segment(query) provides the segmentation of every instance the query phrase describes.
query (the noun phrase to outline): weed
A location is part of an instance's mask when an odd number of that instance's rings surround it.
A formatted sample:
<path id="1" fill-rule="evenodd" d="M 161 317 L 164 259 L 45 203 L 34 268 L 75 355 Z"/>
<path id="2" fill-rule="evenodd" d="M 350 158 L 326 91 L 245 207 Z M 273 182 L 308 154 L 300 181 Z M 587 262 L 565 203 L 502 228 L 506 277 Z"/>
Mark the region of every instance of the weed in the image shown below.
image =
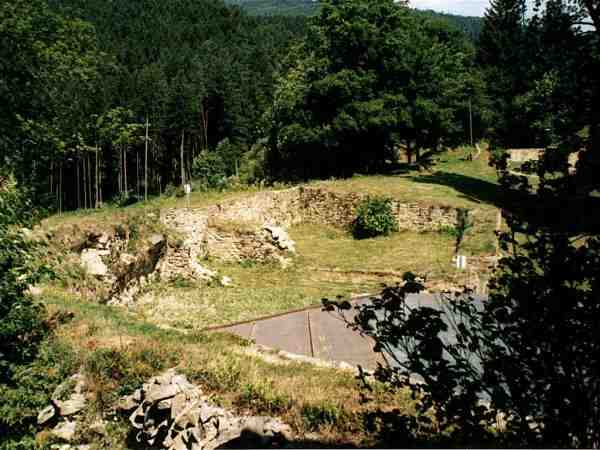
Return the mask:
<path id="1" fill-rule="evenodd" d="M 269 414 L 277 415 L 290 408 L 292 403 L 291 399 L 284 395 L 278 394 L 273 388 L 272 384 L 263 383 L 246 383 L 242 385 L 237 400 L 237 406 L 255 411 L 263 411 Z"/>
<path id="2" fill-rule="evenodd" d="M 315 431 L 324 426 L 332 426 L 337 424 L 345 415 L 342 409 L 337 405 L 326 402 L 314 405 L 306 404 L 302 406 L 300 413 L 306 427 L 310 430 Z"/>
<path id="3" fill-rule="evenodd" d="M 438 233 L 455 238 L 458 236 L 458 231 L 456 227 L 447 225 L 444 225 L 438 229 Z"/>

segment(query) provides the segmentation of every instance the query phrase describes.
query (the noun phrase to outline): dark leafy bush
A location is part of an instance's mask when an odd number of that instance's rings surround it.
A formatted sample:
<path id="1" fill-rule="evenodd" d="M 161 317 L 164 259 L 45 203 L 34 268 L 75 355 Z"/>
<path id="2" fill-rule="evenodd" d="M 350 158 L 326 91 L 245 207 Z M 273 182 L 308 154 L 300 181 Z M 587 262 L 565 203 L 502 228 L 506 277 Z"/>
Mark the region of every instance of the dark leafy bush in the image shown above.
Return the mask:
<path id="1" fill-rule="evenodd" d="M 391 199 L 383 197 L 368 197 L 359 204 L 357 211 L 357 215 L 351 226 L 352 235 L 357 239 L 361 239 L 375 237 L 381 235 L 388 235 L 393 232 L 398 231 L 398 224 L 393 212 L 392 203 Z"/>
<path id="2" fill-rule="evenodd" d="M 192 169 L 193 176 L 206 188 L 224 188 L 227 184 L 227 167 L 222 155 L 216 152 L 204 151 L 194 159 Z"/>
<path id="3" fill-rule="evenodd" d="M 133 194 L 131 191 L 123 192 L 122 192 L 114 198 L 114 204 L 120 207 L 124 207 L 129 206 L 139 201 L 140 199 L 137 195 Z"/>

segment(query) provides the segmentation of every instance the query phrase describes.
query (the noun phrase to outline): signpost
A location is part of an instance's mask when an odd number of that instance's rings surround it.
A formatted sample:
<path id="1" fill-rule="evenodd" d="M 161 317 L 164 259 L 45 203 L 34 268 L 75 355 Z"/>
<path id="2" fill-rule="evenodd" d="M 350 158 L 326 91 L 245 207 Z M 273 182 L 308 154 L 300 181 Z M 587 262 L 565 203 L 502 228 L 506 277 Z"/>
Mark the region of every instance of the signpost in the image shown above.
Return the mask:
<path id="1" fill-rule="evenodd" d="M 466 269 L 467 262 L 466 260 L 466 256 L 464 255 L 457 255 L 453 257 L 453 261 L 455 262 L 456 266 L 456 268 L 463 270 Z"/>
<path id="2" fill-rule="evenodd" d="M 186 196 L 186 201 L 188 210 L 190 207 L 190 202 L 191 186 L 189 183 L 185 183 L 187 184 L 184 184 L 184 192 Z"/>

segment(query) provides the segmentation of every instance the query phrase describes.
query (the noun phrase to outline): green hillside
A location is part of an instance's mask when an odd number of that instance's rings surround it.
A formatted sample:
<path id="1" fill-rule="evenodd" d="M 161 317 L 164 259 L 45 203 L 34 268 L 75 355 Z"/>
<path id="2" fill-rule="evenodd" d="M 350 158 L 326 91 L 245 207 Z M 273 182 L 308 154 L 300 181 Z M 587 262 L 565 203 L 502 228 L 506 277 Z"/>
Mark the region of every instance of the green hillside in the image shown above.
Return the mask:
<path id="1" fill-rule="evenodd" d="M 256 16 L 269 15 L 300 16 L 313 16 L 318 10 L 318 1 L 308 0 L 226 0 L 226 3 L 237 5 L 241 7 L 251 15 L 258 15 Z M 423 15 L 444 20 L 453 24 L 463 31 L 473 39 L 477 39 L 481 31 L 483 21 L 482 17 L 463 16 L 436 12 L 431 10 L 423 11 L 417 10 Z"/>

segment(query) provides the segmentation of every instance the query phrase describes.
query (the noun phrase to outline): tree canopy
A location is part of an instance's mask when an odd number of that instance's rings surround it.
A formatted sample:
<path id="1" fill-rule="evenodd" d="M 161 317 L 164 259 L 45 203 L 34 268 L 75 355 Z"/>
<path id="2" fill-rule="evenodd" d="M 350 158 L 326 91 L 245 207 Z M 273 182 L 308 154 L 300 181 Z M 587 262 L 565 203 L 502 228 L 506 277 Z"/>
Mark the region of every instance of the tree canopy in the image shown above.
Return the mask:
<path id="1" fill-rule="evenodd" d="M 416 16 L 406 6 L 386 0 L 376 1 L 324 1 L 306 40 L 298 49 L 289 71 L 279 80 L 270 117 L 270 163 L 277 176 L 297 176 L 303 178 L 314 176 L 346 175 L 354 172 L 380 170 L 387 160 L 393 160 L 397 146 L 404 145 L 418 156 L 421 149 L 433 149 L 450 142 L 462 131 L 459 113 L 466 104 L 467 86 L 471 77 L 467 69 L 472 63 L 473 50 L 462 34 L 441 22 Z"/>

